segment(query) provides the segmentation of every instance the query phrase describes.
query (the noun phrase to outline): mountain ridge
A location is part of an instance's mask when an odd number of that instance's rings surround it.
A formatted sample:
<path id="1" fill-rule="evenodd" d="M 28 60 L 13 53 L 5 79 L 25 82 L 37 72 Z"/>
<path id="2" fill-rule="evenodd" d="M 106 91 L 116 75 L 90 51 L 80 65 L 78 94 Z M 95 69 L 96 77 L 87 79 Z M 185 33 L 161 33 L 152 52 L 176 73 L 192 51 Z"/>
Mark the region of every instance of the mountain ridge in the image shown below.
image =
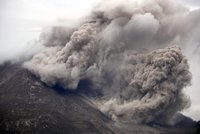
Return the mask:
<path id="1" fill-rule="evenodd" d="M 115 122 L 110 119 L 101 112 L 90 103 L 81 93 L 69 91 L 59 91 L 60 89 L 47 86 L 36 77 L 27 70 L 23 68 L 18 64 L 13 65 L 9 63 L 0 66 L 0 129 L 0 133 L 46 133 L 51 134 L 55 133 L 62 134 L 62 133 L 75 134 L 83 133 L 90 134 L 106 134 L 137 133 L 135 134 L 152 133 L 158 134 L 163 133 L 177 133 L 177 131 L 182 133 L 193 133 L 196 131 L 196 127 L 189 127 L 189 130 L 181 128 L 180 129 L 157 126 L 138 125 L 136 124 Z"/>

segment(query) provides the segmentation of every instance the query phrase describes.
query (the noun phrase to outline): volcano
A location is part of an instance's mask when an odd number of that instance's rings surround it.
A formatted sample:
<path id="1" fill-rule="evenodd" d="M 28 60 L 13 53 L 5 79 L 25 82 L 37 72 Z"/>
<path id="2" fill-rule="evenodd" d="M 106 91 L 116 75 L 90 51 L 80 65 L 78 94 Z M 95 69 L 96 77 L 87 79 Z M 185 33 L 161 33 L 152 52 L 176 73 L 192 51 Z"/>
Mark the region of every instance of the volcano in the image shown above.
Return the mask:
<path id="1" fill-rule="evenodd" d="M 189 118 L 182 115 L 182 119 L 179 123 L 174 126 L 164 126 L 156 123 L 139 125 L 139 124 L 121 122 L 117 122 L 113 121 L 96 108 L 90 100 L 85 97 L 87 93 L 87 89 L 82 92 L 78 90 L 74 92 L 72 91 L 67 91 L 63 89 L 58 86 L 50 87 L 45 84 L 38 78 L 32 74 L 27 70 L 21 67 L 21 65 L 6 63 L 0 67 L 0 133 L 14 133 L 25 134 L 29 133 L 48 134 L 106 134 L 119 134 L 123 133 L 132 134 L 146 134 L 151 133 L 155 134 L 180 133 L 192 134 L 196 132 L 197 127 L 196 123 Z M 83 83 L 80 88 L 87 88 Z"/>

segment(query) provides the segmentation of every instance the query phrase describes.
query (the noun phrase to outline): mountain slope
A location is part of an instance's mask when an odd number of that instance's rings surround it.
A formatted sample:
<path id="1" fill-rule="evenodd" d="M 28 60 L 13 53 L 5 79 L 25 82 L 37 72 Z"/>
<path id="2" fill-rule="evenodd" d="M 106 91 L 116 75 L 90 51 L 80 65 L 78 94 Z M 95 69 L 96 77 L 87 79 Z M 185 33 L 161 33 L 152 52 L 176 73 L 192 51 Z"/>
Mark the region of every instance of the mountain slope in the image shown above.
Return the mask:
<path id="1" fill-rule="evenodd" d="M 1 131 L 15 132 L 24 133 L 114 133 L 106 127 L 106 123 L 109 123 L 109 121 L 102 113 L 95 109 L 83 100 L 84 98 L 80 96 L 69 93 L 65 96 L 59 94 L 39 81 L 31 74 L 27 71 L 22 69 L 18 66 L 10 66 L 6 65 L 1 68 L 0 100 L 0 119 L 0 123 Z"/>
<path id="2" fill-rule="evenodd" d="M 141 125 L 137 125 L 129 123 L 121 123 L 113 122 L 91 104 L 91 102 L 80 94 L 78 93 L 68 92 L 63 90 L 58 87 L 53 88 L 49 87 L 43 83 L 36 77 L 26 70 L 19 65 L 14 65 L 6 64 L 0 67 L 0 133 L 25 133 L 23 134 L 32 133 L 51 134 L 55 133 L 64 134 L 84 134 L 109 134 L 134 133 L 138 134 L 151 133 L 175 133 L 179 132 L 183 133 L 194 133 L 195 129 L 193 129 L 186 131 L 182 129 L 170 128 L 156 127 L 152 127 Z"/>

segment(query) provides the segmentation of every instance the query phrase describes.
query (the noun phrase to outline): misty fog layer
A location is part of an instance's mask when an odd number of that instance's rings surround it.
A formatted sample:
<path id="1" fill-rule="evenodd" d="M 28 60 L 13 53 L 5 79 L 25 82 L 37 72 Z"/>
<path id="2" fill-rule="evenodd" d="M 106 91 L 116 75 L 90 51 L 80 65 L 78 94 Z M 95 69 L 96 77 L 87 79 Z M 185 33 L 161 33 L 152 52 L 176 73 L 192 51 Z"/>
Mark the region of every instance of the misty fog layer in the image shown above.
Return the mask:
<path id="1" fill-rule="evenodd" d="M 190 84 L 191 76 L 188 63 L 180 48 L 184 51 L 191 46 L 196 47 L 199 40 L 197 34 L 199 30 L 199 10 L 190 11 L 185 7 L 177 3 L 167 0 L 133 1 L 117 1 L 111 0 L 104 1 L 95 7 L 90 16 L 80 22 L 79 26 L 67 27 L 55 27 L 50 30 L 43 33 L 39 41 L 44 47 L 42 51 L 34 56 L 23 65 L 36 75 L 41 78 L 42 81 L 51 86 L 58 84 L 68 90 L 76 90 L 80 81 L 85 80 L 90 82 L 89 86 L 92 90 L 103 93 L 99 96 L 91 98 L 99 109 L 115 121 L 130 121 L 140 123 L 157 122 L 167 124 L 173 124 L 176 119 L 176 113 L 190 106 L 190 102 L 183 92 L 183 88 Z"/>

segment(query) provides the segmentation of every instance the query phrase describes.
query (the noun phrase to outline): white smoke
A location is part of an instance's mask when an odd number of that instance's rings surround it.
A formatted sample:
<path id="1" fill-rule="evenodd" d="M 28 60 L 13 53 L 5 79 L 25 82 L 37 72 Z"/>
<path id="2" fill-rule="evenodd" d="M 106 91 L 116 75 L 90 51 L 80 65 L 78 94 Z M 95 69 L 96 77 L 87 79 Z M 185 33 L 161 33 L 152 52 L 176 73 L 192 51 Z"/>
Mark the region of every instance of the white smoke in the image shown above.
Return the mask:
<path id="1" fill-rule="evenodd" d="M 180 48 L 170 44 L 177 44 L 184 49 L 187 44 L 184 39 L 190 38 L 193 42 L 198 38 L 190 35 L 195 27 L 199 24 L 200 19 L 194 17 L 199 15 L 199 11 L 191 12 L 184 7 L 169 0 L 165 0 L 133 1 L 118 1 L 111 0 L 104 1 L 98 5 L 84 23 L 81 23 L 80 27 L 70 28 L 54 28 L 52 34 L 41 37 L 41 41 L 45 48 L 43 51 L 35 55 L 31 60 L 27 62 L 23 65 L 36 75 L 41 78 L 41 80 L 49 85 L 53 85 L 58 84 L 62 86 L 67 90 L 76 90 L 81 80 L 87 80 L 91 82 L 90 89 L 103 93 L 102 97 L 92 98 L 95 102 L 101 111 L 105 113 L 114 120 L 125 121 L 131 121 L 139 123 L 146 123 L 154 121 L 171 124 L 177 113 L 190 105 L 189 99 L 183 94 L 182 89 L 186 86 L 190 84 L 191 76 L 186 58 L 183 55 Z"/>

